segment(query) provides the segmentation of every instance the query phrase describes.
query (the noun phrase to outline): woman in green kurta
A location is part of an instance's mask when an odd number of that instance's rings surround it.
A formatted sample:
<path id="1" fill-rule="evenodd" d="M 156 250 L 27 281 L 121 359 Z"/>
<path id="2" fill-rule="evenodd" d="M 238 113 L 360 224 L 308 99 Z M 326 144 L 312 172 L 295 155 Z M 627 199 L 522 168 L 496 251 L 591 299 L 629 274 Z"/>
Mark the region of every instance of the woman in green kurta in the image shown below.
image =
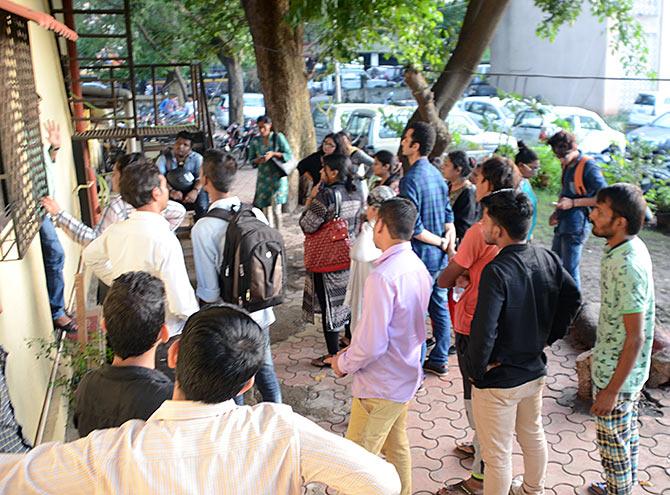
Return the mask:
<path id="1" fill-rule="evenodd" d="M 249 159 L 258 166 L 257 179 L 254 206 L 263 210 L 271 226 L 281 228 L 281 205 L 288 201 L 288 179 L 272 162 L 271 158 L 276 158 L 282 161 L 289 161 L 293 156 L 286 137 L 281 133 L 272 131 L 272 120 L 267 116 L 260 116 L 257 121 L 260 136 L 253 138 L 249 146 Z"/>

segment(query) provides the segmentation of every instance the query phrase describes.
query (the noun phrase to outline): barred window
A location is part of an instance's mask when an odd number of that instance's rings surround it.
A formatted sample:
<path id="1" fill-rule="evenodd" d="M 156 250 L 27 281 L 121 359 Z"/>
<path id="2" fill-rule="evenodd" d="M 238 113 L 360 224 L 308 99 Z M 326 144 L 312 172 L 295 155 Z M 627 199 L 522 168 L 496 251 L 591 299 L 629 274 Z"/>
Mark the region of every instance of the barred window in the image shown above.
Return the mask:
<path id="1" fill-rule="evenodd" d="M 39 118 L 38 97 L 35 88 L 27 20 L 0 9 L 0 103 L 0 180 L 0 260 L 19 259 L 24 257 L 30 244 L 39 230 L 41 211 L 38 200 L 48 193 Z"/>

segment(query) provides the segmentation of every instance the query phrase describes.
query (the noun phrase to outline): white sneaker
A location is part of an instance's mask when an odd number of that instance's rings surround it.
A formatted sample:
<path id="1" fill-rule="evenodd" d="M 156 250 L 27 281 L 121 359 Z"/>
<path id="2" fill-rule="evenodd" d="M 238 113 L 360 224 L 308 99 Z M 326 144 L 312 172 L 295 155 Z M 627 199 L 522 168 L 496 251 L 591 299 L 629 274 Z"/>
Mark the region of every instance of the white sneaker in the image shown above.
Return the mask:
<path id="1" fill-rule="evenodd" d="M 514 478 L 510 487 L 509 495 L 523 495 L 524 493 L 522 488 L 523 482 L 523 475 L 519 475 L 515 477 Z"/>

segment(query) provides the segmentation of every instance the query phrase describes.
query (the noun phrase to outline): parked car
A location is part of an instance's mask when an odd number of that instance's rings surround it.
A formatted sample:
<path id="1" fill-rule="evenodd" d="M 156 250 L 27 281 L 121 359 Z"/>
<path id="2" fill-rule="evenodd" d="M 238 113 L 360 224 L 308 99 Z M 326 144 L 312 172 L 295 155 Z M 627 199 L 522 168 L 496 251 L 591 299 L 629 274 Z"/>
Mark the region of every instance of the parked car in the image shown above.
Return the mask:
<path id="1" fill-rule="evenodd" d="M 643 92 L 639 93 L 631 109 L 629 116 L 628 123 L 633 126 L 639 126 L 648 124 L 664 113 L 670 111 L 670 92 L 649 91 L 651 92 Z"/>
<path id="2" fill-rule="evenodd" d="M 478 125 L 484 129 L 496 131 L 507 131 L 512 125 L 514 121 L 514 113 L 506 106 L 506 102 L 497 97 L 472 96 L 463 98 L 459 105 L 461 109 L 469 113 Z"/>
<path id="3" fill-rule="evenodd" d="M 243 98 L 243 115 L 245 120 L 252 119 L 255 121 L 260 116 L 265 115 L 265 107 L 263 94 L 257 93 L 244 93 Z M 225 93 L 216 104 L 214 112 L 214 117 L 217 124 L 220 128 L 224 128 L 228 127 L 229 117 L 229 95 Z"/>
<path id="4" fill-rule="evenodd" d="M 337 132 L 344 128 L 352 112 L 357 109 L 365 108 L 369 106 L 376 107 L 380 106 L 361 103 L 342 103 L 338 104 L 317 102 L 314 106 L 312 111 L 312 115 L 316 136 L 317 146 L 320 144 L 326 135 L 332 132 Z"/>
<path id="5" fill-rule="evenodd" d="M 457 108 L 453 108 L 449 113 L 446 120 L 450 133 L 458 135 L 460 142 L 450 147 L 452 149 L 474 150 L 478 149 L 487 152 L 483 154 L 493 153 L 499 146 L 506 145 L 516 148 L 516 140 L 508 134 L 491 131 L 485 131 L 477 124 L 469 113 Z"/>
<path id="6" fill-rule="evenodd" d="M 359 108 L 352 111 L 344 129 L 352 136 L 352 143 L 370 154 L 384 149 L 394 153 L 398 152 L 402 131 L 406 123 L 415 110 L 413 107 L 377 104 L 360 104 Z"/>
<path id="7" fill-rule="evenodd" d="M 561 121 L 567 124 L 576 137 L 580 150 L 586 153 L 599 153 L 613 144 L 623 151 L 626 145 L 626 138 L 624 134 L 609 127 L 597 113 L 578 107 L 557 106 L 553 107 L 544 106 L 536 108 L 528 108 L 519 112 L 516 117 L 511 130 L 513 136 L 518 140 L 522 140 L 527 144 L 534 144 L 549 137 L 562 128 L 557 123 Z"/>
<path id="8" fill-rule="evenodd" d="M 628 133 L 627 137 L 629 141 L 637 140 L 646 141 L 654 145 L 659 149 L 670 153 L 670 112 L 666 112 L 647 125 L 640 127 Z"/>

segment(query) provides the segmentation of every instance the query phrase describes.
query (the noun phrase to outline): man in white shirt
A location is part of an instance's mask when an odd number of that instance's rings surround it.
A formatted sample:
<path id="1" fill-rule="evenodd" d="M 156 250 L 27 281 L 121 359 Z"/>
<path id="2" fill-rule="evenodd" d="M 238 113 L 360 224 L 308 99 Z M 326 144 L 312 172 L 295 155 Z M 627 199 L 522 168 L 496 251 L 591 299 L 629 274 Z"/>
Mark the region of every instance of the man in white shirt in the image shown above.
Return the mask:
<path id="1" fill-rule="evenodd" d="M 167 206 L 169 194 L 166 185 L 166 180 L 157 167 L 146 160 L 141 160 L 125 168 L 121 178 L 120 187 L 122 198 L 136 209 L 127 220 L 112 225 L 99 237 L 90 243 L 83 252 L 84 262 L 102 282 L 110 286 L 115 278 L 129 271 L 144 271 L 161 279 L 165 284 L 167 300 L 166 321 L 171 338 L 180 333 L 186 319 L 199 308 L 188 276 L 180 243 L 170 229 L 169 222 L 160 214 Z"/>
<path id="2" fill-rule="evenodd" d="M 262 330 L 244 311 L 229 305 L 205 307 L 189 319 L 180 340 L 173 344 L 169 352 L 169 364 L 177 368 L 173 399 L 165 402 L 147 421 L 131 420 L 120 427 L 95 431 L 84 438 L 68 444 L 54 443 L 40 445 L 27 454 L 0 455 L 0 493 L 32 494 L 40 493 L 155 494 L 287 495 L 300 494 L 305 483 L 322 482 L 342 494 L 398 495 L 401 484 L 393 466 L 346 439 L 330 433 L 292 411 L 288 406 L 265 403 L 252 407 L 237 407 L 231 399 L 252 387 L 254 376 L 263 361 L 265 337 Z"/>
<path id="3" fill-rule="evenodd" d="M 221 303 L 219 277 L 229 221 L 216 217 L 205 216 L 196 222 L 191 232 L 192 243 L 197 282 L 196 296 L 205 303 Z M 203 188 L 207 192 L 211 202 L 208 212 L 217 209 L 240 211 L 241 202 L 238 197 L 229 194 L 238 167 L 234 158 L 215 149 L 210 149 L 203 154 Z M 269 326 L 276 320 L 272 308 L 267 308 L 251 313 L 251 316 L 263 330 L 266 336 L 263 362 L 256 376 L 256 385 L 261 394 L 263 401 L 281 403 L 282 399 L 280 386 L 275 373 L 270 346 Z M 260 220 L 267 224 L 268 222 L 264 214 L 254 207 L 253 212 Z M 237 405 L 243 405 L 243 395 L 235 398 Z"/>

